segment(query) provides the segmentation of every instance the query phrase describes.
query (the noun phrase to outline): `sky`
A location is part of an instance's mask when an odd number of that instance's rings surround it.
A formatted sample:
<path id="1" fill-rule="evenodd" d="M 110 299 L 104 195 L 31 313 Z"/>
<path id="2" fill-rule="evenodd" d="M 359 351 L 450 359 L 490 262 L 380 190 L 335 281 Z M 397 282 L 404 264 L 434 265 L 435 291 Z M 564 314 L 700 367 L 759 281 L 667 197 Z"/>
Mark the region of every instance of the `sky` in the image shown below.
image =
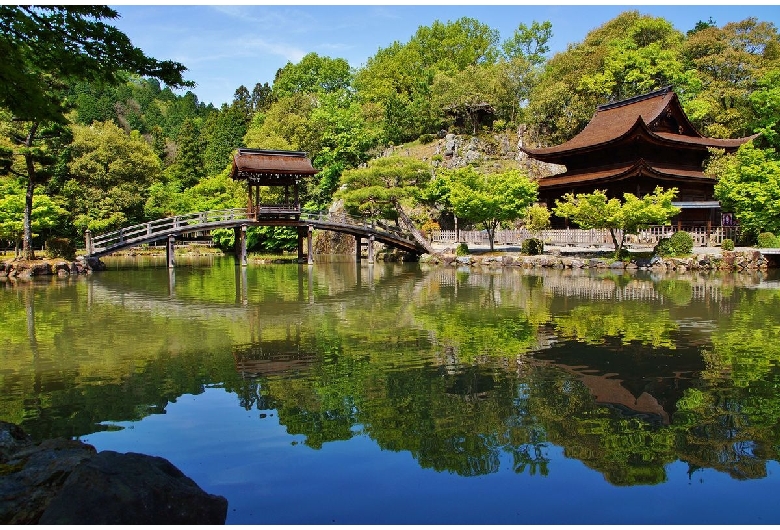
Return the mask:
<path id="1" fill-rule="evenodd" d="M 186 65 L 185 78 L 197 84 L 192 90 L 201 102 L 215 104 L 230 103 L 237 88 L 243 84 L 250 92 L 257 82 L 272 84 L 277 70 L 289 62 L 296 63 L 307 53 L 314 52 L 321 56 L 346 59 L 352 68 L 359 68 L 381 48 L 387 47 L 395 41 L 407 43 L 420 26 L 430 26 L 434 21 L 453 22 L 462 17 L 470 17 L 500 32 L 501 41 L 511 37 L 521 22 L 529 26 L 534 21 L 551 21 L 553 31 L 550 55 L 565 50 L 568 45 L 581 42 L 589 32 L 627 10 L 667 19 L 680 31 L 686 32 L 699 21 L 712 19 L 718 26 L 752 17 L 780 26 L 780 6 L 766 4 L 744 5 L 668 4 L 626 5 L 622 4 L 588 5 L 581 4 L 553 5 L 499 4 L 483 5 L 435 4 L 423 5 L 398 4 L 378 5 L 191 5 L 111 5 L 121 16 L 110 23 L 126 34 L 146 55 L 161 60 L 173 60 Z"/>

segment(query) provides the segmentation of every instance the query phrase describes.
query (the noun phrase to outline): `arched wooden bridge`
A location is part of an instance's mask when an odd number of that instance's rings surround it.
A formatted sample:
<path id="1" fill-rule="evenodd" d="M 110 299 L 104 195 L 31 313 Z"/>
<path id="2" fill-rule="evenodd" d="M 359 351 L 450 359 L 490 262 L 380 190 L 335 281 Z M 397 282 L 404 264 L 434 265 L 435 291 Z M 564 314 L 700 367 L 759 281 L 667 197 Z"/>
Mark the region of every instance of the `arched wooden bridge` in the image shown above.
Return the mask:
<path id="1" fill-rule="evenodd" d="M 102 257 L 121 250 L 162 240 L 168 240 L 168 264 L 173 267 L 173 242 L 176 237 L 187 233 L 208 231 L 220 228 L 236 228 L 236 255 L 242 264 L 246 264 L 245 230 L 247 226 L 282 226 L 297 227 L 299 235 L 299 258 L 303 259 L 302 238 L 308 235 L 308 262 L 313 263 L 311 236 L 313 229 L 321 229 L 353 235 L 357 241 L 357 259 L 360 259 L 361 240 L 367 239 L 369 263 L 373 261 L 373 242 L 377 241 L 417 256 L 431 251 L 429 245 L 420 235 L 406 232 L 397 227 L 374 221 L 368 221 L 343 214 L 333 214 L 318 212 L 297 212 L 293 215 L 286 215 L 287 212 L 264 212 L 260 216 L 244 208 L 198 212 L 161 219 L 124 228 L 111 232 L 94 236 L 86 232 L 86 253 L 88 257 Z"/>

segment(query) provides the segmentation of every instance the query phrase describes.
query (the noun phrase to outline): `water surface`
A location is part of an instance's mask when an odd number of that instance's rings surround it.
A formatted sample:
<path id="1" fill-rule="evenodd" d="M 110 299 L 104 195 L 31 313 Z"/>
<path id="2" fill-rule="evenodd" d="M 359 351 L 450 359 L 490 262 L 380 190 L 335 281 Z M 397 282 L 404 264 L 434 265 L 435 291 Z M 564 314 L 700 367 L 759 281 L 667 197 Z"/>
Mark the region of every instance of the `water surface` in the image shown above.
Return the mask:
<path id="1" fill-rule="evenodd" d="M 406 523 L 777 524 L 778 451 L 780 447 L 780 291 L 775 274 L 666 274 L 504 269 L 476 271 L 409 264 L 329 263 L 235 267 L 231 259 L 179 260 L 175 270 L 164 269 L 162 260 L 135 262 L 108 260 L 110 270 L 87 277 L 0 283 L 0 359 L 0 419 L 17 423 L 37 439 L 58 436 L 77 437 L 101 450 L 134 451 L 166 457 L 207 491 L 229 498 L 228 523 L 249 524 Z"/>

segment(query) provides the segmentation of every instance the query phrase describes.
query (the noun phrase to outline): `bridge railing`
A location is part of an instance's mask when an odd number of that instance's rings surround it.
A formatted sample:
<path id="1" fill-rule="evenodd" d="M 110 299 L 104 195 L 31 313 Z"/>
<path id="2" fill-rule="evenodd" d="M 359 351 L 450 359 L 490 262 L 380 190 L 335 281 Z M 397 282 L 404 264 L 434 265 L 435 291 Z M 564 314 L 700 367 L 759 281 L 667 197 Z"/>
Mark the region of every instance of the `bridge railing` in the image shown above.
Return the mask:
<path id="1" fill-rule="evenodd" d="M 235 209 L 215 210 L 181 215 L 157 220 L 128 227 L 93 237 L 91 243 L 92 249 L 87 249 L 89 253 L 99 252 L 105 249 L 139 240 L 148 239 L 152 236 L 157 235 L 163 236 L 168 233 L 176 232 L 187 226 L 203 225 L 250 218 L 245 207 Z"/>
<path id="2" fill-rule="evenodd" d="M 399 227 L 376 220 L 367 220 L 342 213 L 318 212 L 312 212 L 302 211 L 300 218 L 303 221 L 319 221 L 325 223 L 340 225 L 347 227 L 361 227 L 373 232 L 390 236 L 396 239 L 401 239 L 407 241 L 411 244 L 415 244 L 416 242 L 413 236 L 404 231 Z"/>
<path id="3" fill-rule="evenodd" d="M 256 221 L 254 212 L 244 208 L 206 211 L 187 214 L 161 219 L 124 228 L 88 238 L 87 254 L 99 253 L 116 247 L 129 246 L 134 243 L 155 240 L 154 236 L 161 238 L 171 234 L 179 233 L 188 226 L 209 229 L 222 224 L 228 224 L 232 221 Z M 326 212 L 301 211 L 297 220 L 304 225 L 307 221 L 333 225 L 340 225 L 346 228 L 363 228 L 368 232 L 408 242 L 411 246 L 416 244 L 414 237 L 398 227 L 374 220 L 367 220 L 341 213 L 333 214 Z"/>

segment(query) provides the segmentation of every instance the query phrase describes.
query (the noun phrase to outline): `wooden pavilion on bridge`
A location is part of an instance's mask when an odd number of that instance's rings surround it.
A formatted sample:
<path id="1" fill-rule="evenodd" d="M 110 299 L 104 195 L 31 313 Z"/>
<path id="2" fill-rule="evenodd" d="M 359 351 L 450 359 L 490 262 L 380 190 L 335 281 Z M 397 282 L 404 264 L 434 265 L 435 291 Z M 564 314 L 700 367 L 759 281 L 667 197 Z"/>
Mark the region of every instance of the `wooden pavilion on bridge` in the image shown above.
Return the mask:
<path id="1" fill-rule="evenodd" d="M 231 173 L 231 179 L 247 181 L 248 213 L 256 220 L 260 218 L 268 220 L 279 219 L 298 219 L 301 213 L 300 196 L 300 187 L 305 179 L 318 173 L 304 152 L 239 148 L 234 156 Z M 274 202 L 260 203 L 260 192 L 263 187 L 268 188 L 268 193 L 263 194 L 265 199 L 276 198 Z"/>
<path id="2" fill-rule="evenodd" d="M 704 137 L 693 127 L 682 108 L 677 96 L 668 86 L 659 90 L 627 99 L 599 106 L 587 126 L 573 138 L 557 146 L 536 149 L 528 148 L 522 150 L 532 158 L 540 161 L 566 166 L 566 172 L 544 177 L 539 180 L 539 200 L 551 208 L 566 193 L 591 193 L 596 190 L 604 190 L 608 197 L 622 198 L 624 193 L 629 192 L 639 197 L 653 192 L 657 186 L 667 189 L 675 186 L 678 190 L 677 200 L 673 203 L 683 211 L 671 221 L 681 227 L 712 226 L 729 225 L 731 216 L 722 214 L 719 203 L 714 197 L 714 179 L 703 174 L 703 166 L 711 148 L 719 148 L 731 152 L 758 135 L 734 139 L 717 139 Z"/>

